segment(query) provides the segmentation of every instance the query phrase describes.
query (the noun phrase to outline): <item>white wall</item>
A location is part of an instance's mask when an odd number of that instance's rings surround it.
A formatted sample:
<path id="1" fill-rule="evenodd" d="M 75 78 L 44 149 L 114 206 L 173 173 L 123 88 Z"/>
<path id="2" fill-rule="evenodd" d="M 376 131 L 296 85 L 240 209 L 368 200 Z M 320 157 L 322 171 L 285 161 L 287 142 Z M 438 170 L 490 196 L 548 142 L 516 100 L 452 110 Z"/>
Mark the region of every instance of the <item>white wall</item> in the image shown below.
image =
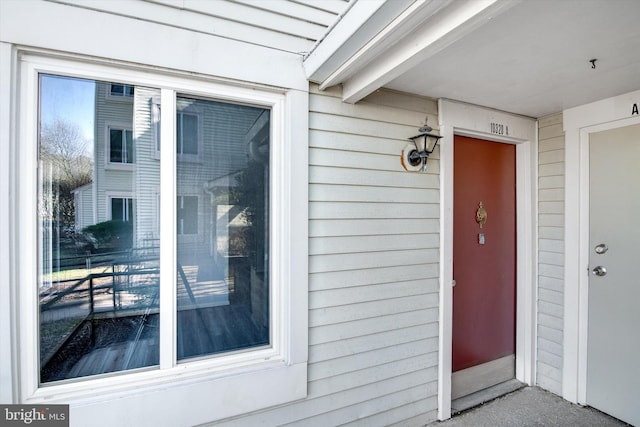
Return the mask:
<path id="1" fill-rule="evenodd" d="M 562 112 L 539 119 L 538 196 L 539 203 L 538 234 L 538 323 L 536 381 L 537 385 L 557 394 L 562 394 L 563 321 L 564 281 L 564 239 L 565 145 Z"/>

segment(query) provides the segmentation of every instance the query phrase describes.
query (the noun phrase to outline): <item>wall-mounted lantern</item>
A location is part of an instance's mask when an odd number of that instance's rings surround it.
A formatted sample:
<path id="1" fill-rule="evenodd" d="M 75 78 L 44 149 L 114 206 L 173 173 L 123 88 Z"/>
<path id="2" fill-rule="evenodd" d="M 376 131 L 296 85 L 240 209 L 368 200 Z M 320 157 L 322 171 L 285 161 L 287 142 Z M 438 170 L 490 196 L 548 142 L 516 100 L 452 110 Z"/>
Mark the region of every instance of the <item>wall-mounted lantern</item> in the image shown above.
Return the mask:
<path id="1" fill-rule="evenodd" d="M 409 138 L 411 141 L 405 148 L 402 153 L 401 162 L 404 168 L 409 171 L 415 171 L 426 172 L 427 168 L 427 159 L 434 151 L 439 140 L 442 136 L 430 133 L 434 130 L 425 121 L 425 125 L 419 129 L 419 134 Z"/>

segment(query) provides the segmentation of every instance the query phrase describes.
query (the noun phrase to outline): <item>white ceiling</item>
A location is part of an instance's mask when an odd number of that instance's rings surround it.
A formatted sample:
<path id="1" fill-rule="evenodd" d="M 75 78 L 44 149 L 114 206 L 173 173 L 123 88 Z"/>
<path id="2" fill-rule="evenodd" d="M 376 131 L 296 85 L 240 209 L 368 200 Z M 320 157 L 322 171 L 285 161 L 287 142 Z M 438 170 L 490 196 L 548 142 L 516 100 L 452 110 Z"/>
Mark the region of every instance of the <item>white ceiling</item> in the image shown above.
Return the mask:
<path id="1" fill-rule="evenodd" d="M 383 86 L 388 88 L 435 98 L 449 98 L 533 117 L 541 117 L 571 107 L 640 89 L 640 0 L 526 0 L 516 4 L 418 65 Z M 597 58 L 596 68 L 592 69 L 589 60 Z"/>

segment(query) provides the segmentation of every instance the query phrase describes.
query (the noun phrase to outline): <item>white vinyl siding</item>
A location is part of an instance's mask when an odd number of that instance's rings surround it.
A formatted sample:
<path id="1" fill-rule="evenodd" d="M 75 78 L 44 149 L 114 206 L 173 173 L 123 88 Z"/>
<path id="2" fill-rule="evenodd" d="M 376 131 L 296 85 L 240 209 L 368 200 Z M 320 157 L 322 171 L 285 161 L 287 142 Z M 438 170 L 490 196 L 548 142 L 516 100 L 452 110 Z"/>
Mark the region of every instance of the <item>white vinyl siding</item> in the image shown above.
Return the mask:
<path id="1" fill-rule="evenodd" d="M 436 419 L 437 399 L 438 313 L 439 186 L 437 151 L 427 174 L 405 172 L 401 167 L 400 152 L 428 114 L 430 123 L 436 123 L 437 104 L 429 99 L 382 90 L 356 105 L 342 103 L 337 90 L 321 92 L 312 84 L 310 99 L 310 165 L 309 354 L 308 398 L 300 402 L 221 423 L 230 426 L 278 425 L 386 425 L 421 426 Z"/>
<path id="2" fill-rule="evenodd" d="M 100 222 L 108 220 L 107 192 L 133 192 L 134 174 L 133 165 L 115 164 L 109 162 L 109 147 L 110 129 L 133 129 L 133 103 L 124 103 L 120 100 L 113 100 L 107 95 L 110 90 L 110 84 L 106 82 L 96 82 L 95 111 L 95 134 L 94 157 L 94 188 L 96 192 L 96 211 L 97 215 L 96 222 Z"/>
<path id="3" fill-rule="evenodd" d="M 562 114 L 560 113 L 539 119 L 539 190 L 538 195 L 539 203 L 538 300 L 537 375 L 536 384 L 559 395 L 562 391 L 563 323 L 564 284 L 564 136 L 562 128 Z"/>
<path id="4" fill-rule="evenodd" d="M 137 86 L 134 92 L 134 137 L 136 153 L 136 173 L 146 178 L 134 180 L 137 210 L 136 215 L 136 239 L 134 245 L 138 247 L 157 247 L 159 243 L 159 225 L 158 221 L 159 203 L 158 197 L 160 186 L 160 162 L 156 155 L 156 143 L 159 139 L 157 123 L 153 119 L 151 106 L 159 104 L 160 100 L 160 90 L 155 88 L 149 88 Z"/>
<path id="5" fill-rule="evenodd" d="M 322 38 L 329 27 L 348 6 L 348 0 L 326 0 L 315 2 L 310 1 L 304 2 L 284 0 L 277 1 L 255 0 L 219 0 L 213 1 L 191 0 L 178 1 L 164 0 L 96 2 L 92 0 L 74 0 L 68 4 L 75 7 L 98 10 L 112 14 L 142 20 L 152 19 L 154 22 L 209 35 L 222 37 L 295 53 L 309 52 L 317 41 Z"/>

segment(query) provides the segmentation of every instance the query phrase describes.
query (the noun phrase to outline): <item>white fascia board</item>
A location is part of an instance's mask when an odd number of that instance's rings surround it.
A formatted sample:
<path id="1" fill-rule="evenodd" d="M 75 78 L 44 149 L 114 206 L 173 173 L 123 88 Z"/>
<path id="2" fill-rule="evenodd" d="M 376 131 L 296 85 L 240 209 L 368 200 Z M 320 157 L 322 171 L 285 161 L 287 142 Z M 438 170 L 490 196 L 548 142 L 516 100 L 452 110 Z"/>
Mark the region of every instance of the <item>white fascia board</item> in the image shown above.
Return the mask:
<path id="1" fill-rule="evenodd" d="M 392 21 L 400 12 L 408 7 L 414 0 L 353 0 L 350 7 L 321 41 L 317 44 L 304 61 L 304 67 L 306 75 L 312 82 L 321 83 L 348 59 L 365 45 L 374 36 Z"/>
<path id="2" fill-rule="evenodd" d="M 522 0 L 435 1 L 429 2 L 416 2 L 412 8 L 401 15 L 385 29 L 386 36 L 382 33 L 361 49 L 351 60 L 350 69 L 339 70 L 327 80 L 328 85 L 343 83 L 343 101 L 353 104 L 415 66 L 471 33 L 498 15 L 517 4 Z M 424 16 L 422 20 L 416 23 L 416 16 Z"/>

